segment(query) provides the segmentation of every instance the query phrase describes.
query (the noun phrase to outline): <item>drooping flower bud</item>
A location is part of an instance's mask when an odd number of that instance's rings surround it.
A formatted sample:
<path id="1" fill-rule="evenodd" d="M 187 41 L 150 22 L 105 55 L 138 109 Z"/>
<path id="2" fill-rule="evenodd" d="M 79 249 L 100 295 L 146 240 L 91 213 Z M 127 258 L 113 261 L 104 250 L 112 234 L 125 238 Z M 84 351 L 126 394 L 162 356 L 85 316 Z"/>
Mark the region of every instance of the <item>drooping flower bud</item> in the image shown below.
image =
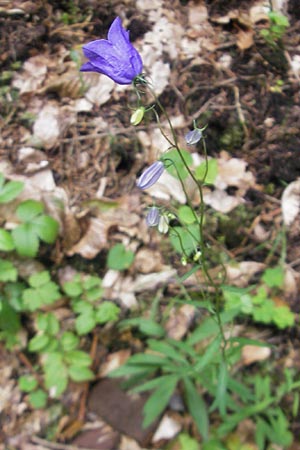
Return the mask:
<path id="1" fill-rule="evenodd" d="M 140 177 L 137 181 L 137 187 L 143 190 L 144 190 L 149 188 L 156 183 L 162 174 L 164 170 L 164 165 L 162 161 L 156 161 L 144 171 Z"/>
<path id="2" fill-rule="evenodd" d="M 142 120 L 144 116 L 145 110 L 146 109 L 142 106 L 135 110 L 131 116 L 130 121 L 131 125 L 137 126 Z"/>
<path id="3" fill-rule="evenodd" d="M 159 223 L 160 217 L 160 213 L 157 207 L 153 206 L 149 209 L 149 210 L 146 216 L 146 222 L 149 228 L 150 227 L 154 227 L 158 225 Z"/>
<path id="4" fill-rule="evenodd" d="M 202 137 L 202 132 L 199 128 L 195 128 L 195 129 L 188 132 L 185 136 L 186 143 L 189 145 L 193 145 L 200 141 Z"/>
<path id="5" fill-rule="evenodd" d="M 163 234 L 166 234 L 168 232 L 169 228 L 169 219 L 167 215 L 166 214 L 162 214 L 164 215 L 161 215 L 159 220 L 158 227 L 158 231 Z"/>

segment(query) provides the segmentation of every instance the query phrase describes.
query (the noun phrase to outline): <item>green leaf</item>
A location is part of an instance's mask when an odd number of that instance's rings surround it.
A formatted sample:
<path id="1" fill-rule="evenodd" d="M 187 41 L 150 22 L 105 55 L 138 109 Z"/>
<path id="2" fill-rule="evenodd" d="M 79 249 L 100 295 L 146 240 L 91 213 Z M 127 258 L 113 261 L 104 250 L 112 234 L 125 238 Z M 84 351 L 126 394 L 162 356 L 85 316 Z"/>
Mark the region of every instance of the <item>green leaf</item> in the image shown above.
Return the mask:
<path id="1" fill-rule="evenodd" d="M 0 203 L 7 203 L 11 201 L 17 197 L 22 191 L 24 186 L 24 182 L 14 181 L 10 181 L 3 185 L 3 175 L 2 177 L 0 187 Z"/>
<path id="2" fill-rule="evenodd" d="M 168 404 L 171 397 L 175 389 L 178 382 L 178 375 L 169 375 L 164 377 L 159 386 L 149 398 L 145 404 L 143 412 L 144 416 L 143 427 L 148 427 L 165 409 Z"/>
<path id="3" fill-rule="evenodd" d="M 74 312 L 80 314 L 91 315 L 94 313 L 94 309 L 92 305 L 84 300 L 74 300 L 76 301 L 72 302 L 72 308 Z"/>
<path id="4" fill-rule="evenodd" d="M 205 183 L 206 184 L 213 185 L 215 181 L 218 174 L 218 165 L 217 160 L 212 158 L 207 161 L 207 165 L 205 161 L 198 166 L 195 170 L 195 175 L 198 180 Z"/>
<path id="5" fill-rule="evenodd" d="M 69 296 L 72 298 L 74 298 L 80 296 L 83 291 L 82 282 L 81 284 L 80 276 L 75 276 L 73 280 L 69 282 L 64 283 L 63 288 L 64 292 Z"/>
<path id="6" fill-rule="evenodd" d="M 50 389 L 51 393 L 51 397 L 56 398 L 57 398 L 66 390 L 68 383 L 68 375 L 67 368 L 63 365 L 62 365 L 55 370 L 51 368 L 47 367 L 45 371 L 45 385 L 47 389 Z"/>
<path id="7" fill-rule="evenodd" d="M 47 215 L 42 215 L 35 218 L 34 219 L 32 223 L 32 228 L 36 233 L 40 239 L 44 242 L 48 244 L 51 244 L 55 242 L 58 233 L 59 227 L 58 222 L 51 217 Z"/>
<path id="8" fill-rule="evenodd" d="M 2 229 L 0 229 L 0 251 L 10 251 L 14 250 L 15 247 L 13 239 L 11 233 L 6 230 Z"/>
<path id="9" fill-rule="evenodd" d="M 178 437 L 181 446 L 180 450 L 200 450 L 199 444 L 198 444 L 197 440 L 196 440 L 185 433 L 181 433 Z M 217 448 L 216 446 L 214 450 Z"/>
<path id="10" fill-rule="evenodd" d="M 165 163 L 166 170 L 173 176 L 176 178 L 180 177 L 183 181 L 188 176 L 188 172 L 186 168 L 185 164 L 189 166 L 191 167 L 193 160 L 191 154 L 187 151 L 183 149 L 180 150 L 182 156 L 185 162 L 184 164 L 176 148 L 169 151 L 163 154 L 163 158 L 162 158 Z"/>
<path id="11" fill-rule="evenodd" d="M 11 306 L 7 301 L 4 301 L 0 299 L 0 330 L 3 330 L 7 335 L 16 335 L 16 333 L 20 330 L 21 326 L 20 317 L 18 313 Z"/>
<path id="12" fill-rule="evenodd" d="M 191 224 L 195 222 L 196 220 L 195 214 L 192 209 L 188 206 L 187 205 L 183 205 L 178 208 L 178 216 L 180 220 L 180 221 L 186 224 Z"/>
<path id="13" fill-rule="evenodd" d="M 69 331 L 65 331 L 62 335 L 60 341 L 61 344 L 64 351 L 70 351 L 75 349 L 79 344 L 79 338 L 73 333 Z"/>
<path id="14" fill-rule="evenodd" d="M 134 258 L 134 253 L 130 250 L 127 251 L 122 243 L 119 243 L 112 247 L 109 251 L 107 259 L 107 264 L 110 269 L 117 270 L 124 270 L 129 268 L 133 262 Z"/>
<path id="15" fill-rule="evenodd" d="M 20 256 L 24 256 L 32 258 L 36 256 L 38 251 L 39 243 L 37 235 L 33 232 L 32 227 L 30 223 L 23 223 L 12 230 L 12 237 L 17 251 Z"/>
<path id="16" fill-rule="evenodd" d="M 51 281 L 47 282 L 46 279 L 48 279 L 47 272 L 40 272 L 42 273 L 35 274 L 30 277 L 29 282 L 32 286 L 33 285 L 37 287 L 25 289 L 22 295 L 24 304 L 30 311 L 34 311 L 40 307 L 44 305 L 48 305 L 53 303 L 61 297 L 58 285 Z M 41 283 L 45 282 L 45 284 Z"/>
<path id="17" fill-rule="evenodd" d="M 75 365 L 79 367 L 88 367 L 92 364 L 92 360 L 90 356 L 86 352 L 79 350 L 70 350 L 65 354 L 64 358 L 66 362 L 70 365 Z"/>
<path id="18" fill-rule="evenodd" d="M 19 204 L 19 205 L 16 210 L 16 213 L 19 219 L 23 222 L 31 222 L 33 218 L 34 218 L 41 214 L 44 210 L 44 206 L 41 202 L 34 200 L 26 200 Z"/>
<path id="19" fill-rule="evenodd" d="M 295 322 L 295 317 L 294 313 L 290 311 L 289 307 L 285 305 L 281 306 L 279 306 L 274 308 L 273 317 L 273 321 L 278 328 L 283 329 L 289 327 L 294 326 Z"/>
<path id="20" fill-rule="evenodd" d="M 94 288 L 90 288 L 86 291 L 84 297 L 88 300 L 86 301 L 93 302 L 99 300 L 100 300 L 103 295 L 103 289 L 100 287 L 92 287 Z"/>
<path id="21" fill-rule="evenodd" d="M 102 280 L 99 277 L 95 276 L 88 276 L 87 278 L 83 279 L 82 284 L 84 290 L 89 290 L 96 287 L 100 288 L 102 284 Z"/>
<path id="22" fill-rule="evenodd" d="M 185 357 L 183 356 L 169 343 L 162 341 L 157 341 L 149 338 L 148 343 L 149 349 L 154 350 L 152 351 L 158 352 L 175 361 L 179 362 L 179 363 L 184 365 L 188 365 Z"/>
<path id="23" fill-rule="evenodd" d="M 270 268 L 266 269 L 262 277 L 262 281 L 267 284 L 270 288 L 274 287 L 278 287 L 279 288 L 283 286 L 284 280 L 284 271 L 282 267 L 280 266 L 276 266 L 278 267 Z"/>
<path id="24" fill-rule="evenodd" d="M 89 368 L 85 367 L 73 366 L 68 367 L 68 372 L 71 379 L 76 382 L 81 382 L 90 380 L 94 379 L 94 374 Z"/>
<path id="25" fill-rule="evenodd" d="M 50 338 L 45 334 L 41 334 L 34 336 L 29 342 L 28 347 L 29 351 L 34 352 L 39 352 L 45 348 L 49 342 Z"/>
<path id="26" fill-rule="evenodd" d="M 13 282 L 17 280 L 18 274 L 17 270 L 10 261 L 5 261 L 4 259 L 0 259 L 0 281 L 3 282 L 11 281 Z"/>
<path id="27" fill-rule="evenodd" d="M 30 392 L 34 390 L 38 385 L 38 382 L 36 378 L 31 375 L 24 375 L 19 378 L 18 383 L 20 390 L 24 391 L 25 392 Z"/>
<path id="28" fill-rule="evenodd" d="M 196 251 L 199 245 L 200 241 L 199 228 L 198 224 L 192 224 L 185 227 L 173 227 L 170 232 L 170 240 L 175 250 L 179 253 L 184 254 L 189 256 Z"/>
<path id="29" fill-rule="evenodd" d="M 78 316 L 75 321 L 75 326 L 76 330 L 79 335 L 83 335 L 88 333 L 94 329 L 96 325 L 96 319 L 93 314 L 85 314 L 85 313 Z"/>
<path id="30" fill-rule="evenodd" d="M 141 332 L 149 336 L 154 337 L 162 337 L 165 335 L 165 331 L 163 327 L 159 324 L 153 320 L 149 319 L 141 318 L 136 318 L 138 319 L 133 319 L 123 320 L 121 323 L 122 328 L 129 326 L 137 327 Z"/>
<path id="31" fill-rule="evenodd" d="M 30 393 L 29 398 L 28 398 L 30 403 L 32 407 L 36 409 L 41 409 L 46 407 L 48 397 L 47 393 L 40 389 L 39 389 L 35 391 Z"/>
<path id="32" fill-rule="evenodd" d="M 198 392 L 196 388 L 192 382 L 189 378 L 184 378 L 183 380 L 185 392 L 185 397 L 187 406 L 189 411 L 192 416 L 199 431 L 205 442 L 208 438 L 208 434 L 209 426 L 207 409 L 202 397 Z"/>
<path id="33" fill-rule="evenodd" d="M 29 283 L 31 287 L 36 288 L 37 288 L 44 285 L 50 281 L 50 275 L 48 271 L 41 271 L 43 272 L 38 272 L 34 274 L 29 277 Z"/>
<path id="34" fill-rule="evenodd" d="M 120 310 L 120 309 L 117 305 L 112 302 L 108 301 L 105 301 L 100 304 L 96 310 L 96 315 L 95 313 L 97 323 L 102 324 L 115 321 L 119 318 Z"/>
<path id="35" fill-rule="evenodd" d="M 206 346 L 204 354 L 203 354 L 198 357 L 198 361 L 195 365 L 194 368 L 195 372 L 199 373 L 200 372 L 208 366 L 213 360 L 217 361 L 220 354 L 221 343 L 222 339 L 221 336 L 218 336 L 214 339 Z"/>

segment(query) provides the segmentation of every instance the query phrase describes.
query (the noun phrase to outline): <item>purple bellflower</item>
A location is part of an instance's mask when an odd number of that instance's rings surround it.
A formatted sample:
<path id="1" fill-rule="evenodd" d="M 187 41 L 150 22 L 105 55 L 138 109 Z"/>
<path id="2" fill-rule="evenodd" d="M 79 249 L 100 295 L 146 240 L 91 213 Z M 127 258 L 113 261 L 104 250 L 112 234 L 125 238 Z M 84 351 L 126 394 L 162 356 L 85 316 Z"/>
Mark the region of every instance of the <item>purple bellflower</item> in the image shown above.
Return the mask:
<path id="1" fill-rule="evenodd" d="M 83 47 L 84 55 L 90 60 L 81 66 L 81 71 L 92 72 L 97 72 L 106 75 L 117 83 L 122 85 L 131 84 L 134 79 L 142 72 L 143 65 L 141 57 L 136 49 L 131 45 L 129 38 L 129 32 L 122 27 L 121 17 L 117 17 L 110 26 L 108 33 L 107 40 L 103 39 L 95 40 L 90 42 Z"/>
<path id="2" fill-rule="evenodd" d="M 150 187 L 156 183 L 162 174 L 164 170 L 164 165 L 162 161 L 156 161 L 145 170 L 137 181 L 137 187 L 143 190 L 150 188 Z"/>
<path id="3" fill-rule="evenodd" d="M 160 220 L 160 213 L 158 208 L 154 206 L 152 206 L 149 210 L 146 216 L 146 222 L 149 228 L 150 227 L 154 227 L 158 225 Z"/>
<path id="4" fill-rule="evenodd" d="M 194 145 L 201 140 L 202 136 L 202 130 L 198 128 L 195 128 L 195 129 L 188 132 L 185 136 L 186 143 L 189 145 Z"/>

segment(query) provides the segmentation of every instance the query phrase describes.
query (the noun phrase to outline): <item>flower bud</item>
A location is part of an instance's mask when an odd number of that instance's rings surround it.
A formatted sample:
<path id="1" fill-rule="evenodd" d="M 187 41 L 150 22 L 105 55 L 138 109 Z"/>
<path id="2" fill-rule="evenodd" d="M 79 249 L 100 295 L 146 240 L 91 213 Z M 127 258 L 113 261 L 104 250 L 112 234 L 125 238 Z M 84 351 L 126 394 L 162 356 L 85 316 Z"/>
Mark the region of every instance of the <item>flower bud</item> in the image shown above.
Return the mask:
<path id="1" fill-rule="evenodd" d="M 158 225 L 159 223 L 160 217 L 160 213 L 157 207 L 154 206 L 150 208 L 146 216 L 146 222 L 149 228 L 150 227 L 154 227 Z"/>
<path id="2" fill-rule="evenodd" d="M 135 110 L 131 116 L 130 121 L 131 125 L 137 126 L 142 120 L 144 116 L 145 110 L 146 109 L 142 106 Z"/>
<path id="3" fill-rule="evenodd" d="M 158 231 L 163 234 L 166 234 L 168 232 L 169 228 L 169 220 L 167 215 L 166 214 L 162 214 L 164 215 L 161 215 L 159 220 L 158 227 Z"/>
<path id="4" fill-rule="evenodd" d="M 159 161 L 157 161 L 154 163 L 145 170 L 137 181 L 137 187 L 143 190 L 150 188 L 150 187 L 156 183 L 162 174 L 164 170 L 164 166 L 163 162 Z"/>
<path id="5" fill-rule="evenodd" d="M 186 143 L 189 145 L 193 145 L 200 141 L 202 137 L 202 132 L 199 128 L 195 128 L 195 129 L 188 132 L 185 136 Z"/>

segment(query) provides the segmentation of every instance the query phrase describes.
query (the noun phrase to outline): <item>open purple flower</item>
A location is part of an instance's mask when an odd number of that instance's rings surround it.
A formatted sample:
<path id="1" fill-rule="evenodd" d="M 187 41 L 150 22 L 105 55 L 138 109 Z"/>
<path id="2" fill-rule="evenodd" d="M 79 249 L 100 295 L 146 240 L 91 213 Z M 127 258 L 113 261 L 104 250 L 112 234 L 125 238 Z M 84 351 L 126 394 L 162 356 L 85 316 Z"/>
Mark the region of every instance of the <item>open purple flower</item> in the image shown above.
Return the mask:
<path id="1" fill-rule="evenodd" d="M 81 66 L 81 71 L 96 72 L 104 74 L 111 78 L 115 82 L 122 85 L 131 84 L 136 77 L 141 74 L 143 66 L 142 60 L 137 50 L 131 45 L 129 38 L 129 32 L 122 27 L 121 17 L 117 17 L 112 23 L 108 32 L 107 40 L 103 39 L 95 40 L 90 42 L 83 47 L 84 55 L 90 60 Z"/>
<path id="2" fill-rule="evenodd" d="M 162 161 L 156 161 L 145 170 L 137 181 L 137 187 L 143 190 L 150 188 L 150 187 L 156 183 L 162 174 L 164 170 L 164 165 Z"/>

